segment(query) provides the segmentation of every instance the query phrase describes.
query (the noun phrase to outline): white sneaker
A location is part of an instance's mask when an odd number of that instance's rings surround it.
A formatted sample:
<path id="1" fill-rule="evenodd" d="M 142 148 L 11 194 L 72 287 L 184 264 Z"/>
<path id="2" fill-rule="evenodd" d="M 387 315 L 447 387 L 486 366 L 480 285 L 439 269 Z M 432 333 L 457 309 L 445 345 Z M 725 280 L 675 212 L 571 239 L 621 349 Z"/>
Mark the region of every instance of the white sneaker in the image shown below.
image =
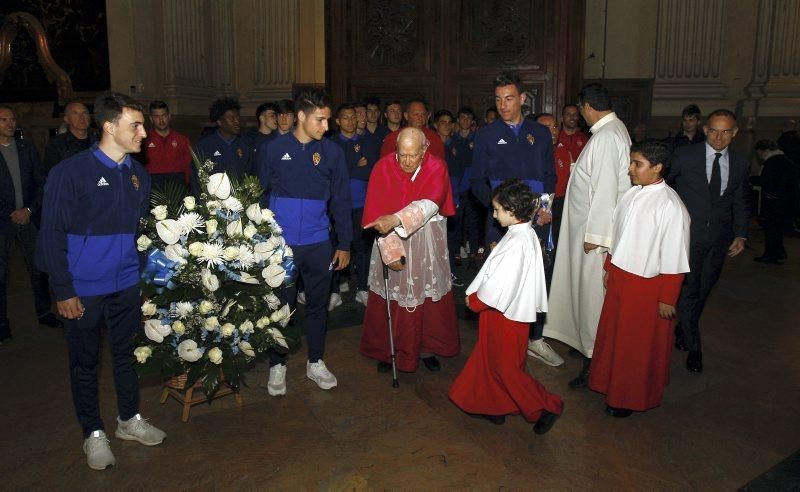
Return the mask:
<path id="1" fill-rule="evenodd" d="M 340 294 L 336 293 L 331 293 L 333 294 L 330 294 L 328 306 L 328 311 L 332 311 L 343 304 Z"/>
<path id="2" fill-rule="evenodd" d="M 365 306 L 367 305 L 368 300 L 369 296 L 368 292 L 363 290 L 359 290 L 355 295 L 355 301 Z"/>
<path id="3" fill-rule="evenodd" d="M 296 302 L 299 304 L 305 305 L 306 303 L 306 299 L 305 294 L 302 290 L 301 292 L 298 292 L 296 298 Z"/>
<path id="4" fill-rule="evenodd" d="M 85 439 L 83 446 L 83 450 L 87 457 L 87 462 L 89 467 L 94 470 L 103 470 L 115 466 L 115 458 L 110 448 L 109 442 L 103 430 L 96 430 L 91 433 L 89 437 Z"/>
<path id="5" fill-rule="evenodd" d="M 554 367 L 562 365 L 564 361 L 543 338 L 538 340 L 529 340 L 527 351 L 528 355 L 536 358 L 549 365 Z"/>
<path id="6" fill-rule="evenodd" d="M 276 364 L 269 369 L 269 377 L 267 386 L 268 394 L 271 396 L 280 396 L 286 394 L 286 376 L 287 366 L 282 364 Z"/>
<path id="7" fill-rule="evenodd" d="M 340 293 L 347 293 L 350 291 L 350 287 L 348 282 L 346 281 L 342 281 L 339 286 Z"/>
<path id="8" fill-rule="evenodd" d="M 307 362 L 307 377 L 313 381 L 322 389 L 326 390 L 331 389 L 337 386 L 337 379 L 327 368 L 323 360 L 321 359 L 314 363 Z"/>
<path id="9" fill-rule="evenodd" d="M 126 421 L 122 421 L 117 417 L 118 426 L 115 432 L 115 437 L 125 440 L 132 440 L 137 441 L 144 445 L 151 446 L 157 445 L 163 442 L 166 437 L 166 433 L 150 424 L 138 414 Z"/>

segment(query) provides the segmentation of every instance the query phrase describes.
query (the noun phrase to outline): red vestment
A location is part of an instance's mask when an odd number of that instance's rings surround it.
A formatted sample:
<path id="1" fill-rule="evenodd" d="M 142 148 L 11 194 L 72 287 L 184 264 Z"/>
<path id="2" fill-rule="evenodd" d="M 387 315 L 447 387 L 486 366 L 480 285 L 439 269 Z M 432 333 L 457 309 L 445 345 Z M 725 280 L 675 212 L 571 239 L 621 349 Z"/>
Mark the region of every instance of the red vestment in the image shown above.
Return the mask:
<path id="1" fill-rule="evenodd" d="M 611 263 L 611 255 L 607 256 L 605 268 L 608 273 L 607 288 L 597 333 L 590 371 L 589 388 L 605 394 L 608 406 L 641 411 L 661 405 L 664 389 L 669 381 L 670 358 L 674 333 L 672 321 L 659 317 L 658 302 L 676 306 L 684 274 L 660 274 L 649 279 L 625 271 Z"/>
<path id="2" fill-rule="evenodd" d="M 444 161 L 446 159 L 444 145 L 437 132 L 426 127 L 422 129 L 422 130 L 430 144 L 427 151 L 428 153 L 433 155 Z M 393 154 L 397 151 L 396 146 L 396 142 L 399 134 L 402 128 L 395 131 L 386 136 L 381 147 L 380 153 L 381 157 L 388 155 Z"/>
<path id="3" fill-rule="evenodd" d="M 549 392 L 542 385 L 526 372 L 527 348 L 530 324 L 509 320 L 499 311 L 486 305 L 474 293 L 469 296 L 470 309 L 479 313 L 479 338 L 466 364 L 449 391 L 449 397 L 459 408 L 468 413 L 490 415 L 522 414 L 527 421 L 534 422 L 538 420 L 543 409 L 555 414 L 561 414 L 563 406 L 559 396 Z"/>

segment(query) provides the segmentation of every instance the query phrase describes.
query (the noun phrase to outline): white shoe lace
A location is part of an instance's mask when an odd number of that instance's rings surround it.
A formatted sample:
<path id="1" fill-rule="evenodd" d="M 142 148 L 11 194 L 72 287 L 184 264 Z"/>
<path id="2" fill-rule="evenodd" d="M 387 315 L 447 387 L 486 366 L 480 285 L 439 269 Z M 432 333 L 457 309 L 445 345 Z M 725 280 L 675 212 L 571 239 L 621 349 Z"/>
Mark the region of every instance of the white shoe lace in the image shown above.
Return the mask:
<path id="1" fill-rule="evenodd" d="M 316 363 L 311 363 L 311 372 L 316 375 L 320 377 L 325 379 L 332 378 L 333 376 L 326 366 L 324 362 L 321 360 Z"/>

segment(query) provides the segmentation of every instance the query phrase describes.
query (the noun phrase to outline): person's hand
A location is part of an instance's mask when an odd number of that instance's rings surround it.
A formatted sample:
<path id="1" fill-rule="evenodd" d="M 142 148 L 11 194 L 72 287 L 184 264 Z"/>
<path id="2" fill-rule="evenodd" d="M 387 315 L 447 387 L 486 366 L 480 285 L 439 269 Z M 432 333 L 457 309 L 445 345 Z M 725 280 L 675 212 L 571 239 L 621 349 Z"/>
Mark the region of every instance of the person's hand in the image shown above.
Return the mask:
<path id="1" fill-rule="evenodd" d="M 609 275 L 608 271 L 604 271 L 603 274 L 603 286 L 607 291 L 607 283 L 608 275 Z"/>
<path id="2" fill-rule="evenodd" d="M 335 270 L 339 271 L 345 268 L 349 265 L 350 259 L 350 251 L 336 250 L 332 259 L 331 262 Z"/>
<path id="3" fill-rule="evenodd" d="M 536 212 L 536 224 L 540 226 L 548 224 L 552 221 L 552 213 L 548 210 L 542 207 Z"/>
<path id="4" fill-rule="evenodd" d="M 26 225 L 30 220 L 30 213 L 27 208 L 21 208 L 13 211 L 10 215 L 12 222 L 18 225 Z"/>
<path id="5" fill-rule="evenodd" d="M 465 299 L 465 306 L 468 308 L 470 308 L 469 297 L 470 296 L 466 296 Z"/>
<path id="6" fill-rule="evenodd" d="M 728 249 L 728 256 L 731 257 L 737 256 L 739 254 L 744 250 L 745 246 L 745 240 L 742 238 L 735 238 L 731 244 Z"/>
<path id="7" fill-rule="evenodd" d="M 393 215 L 385 215 L 378 218 L 374 221 L 364 226 L 364 229 L 373 228 L 380 233 L 383 234 L 387 233 L 402 224 L 398 216 L 391 214 Z"/>
<path id="8" fill-rule="evenodd" d="M 368 162 L 365 156 L 358 160 L 357 166 L 359 167 L 363 167 L 367 166 Z"/>
<path id="9" fill-rule="evenodd" d="M 659 311 L 659 316 L 663 319 L 671 320 L 675 318 L 676 310 L 674 306 L 660 302 L 658 307 Z"/>
<path id="10" fill-rule="evenodd" d="M 601 246 L 596 244 L 585 242 L 584 243 L 584 247 L 583 245 L 584 253 L 587 254 L 591 251 L 596 249 Z"/>
<path id="11" fill-rule="evenodd" d="M 489 246 L 490 251 L 494 249 L 497 245 L 497 242 L 495 241 L 490 243 Z"/>
<path id="12" fill-rule="evenodd" d="M 77 296 L 61 301 L 57 301 L 57 310 L 60 316 L 67 319 L 81 319 L 85 311 L 86 310 Z"/>

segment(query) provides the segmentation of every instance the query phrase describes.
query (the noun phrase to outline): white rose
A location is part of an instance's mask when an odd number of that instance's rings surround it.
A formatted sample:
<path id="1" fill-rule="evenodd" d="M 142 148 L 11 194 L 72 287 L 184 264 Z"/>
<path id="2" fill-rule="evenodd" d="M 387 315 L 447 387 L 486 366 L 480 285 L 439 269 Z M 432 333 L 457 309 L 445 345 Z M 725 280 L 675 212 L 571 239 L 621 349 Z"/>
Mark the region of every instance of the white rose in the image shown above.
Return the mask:
<path id="1" fill-rule="evenodd" d="M 249 357 L 255 357 L 255 351 L 254 351 L 252 346 L 249 342 L 245 341 L 240 341 L 238 345 L 240 349 L 243 353 Z"/>
<path id="2" fill-rule="evenodd" d="M 288 349 L 288 345 L 282 333 L 276 328 L 268 328 L 267 331 L 278 344 Z"/>
<path id="3" fill-rule="evenodd" d="M 144 322 L 144 330 L 147 338 L 158 343 L 163 342 L 164 338 L 171 333 L 171 329 L 170 325 L 163 325 L 159 319 L 149 319 Z"/>
<path id="4" fill-rule="evenodd" d="M 250 239 L 258 232 L 256 227 L 251 224 L 249 224 L 243 229 L 243 234 L 245 238 Z"/>
<path id="5" fill-rule="evenodd" d="M 260 207 L 258 203 L 251 204 L 246 210 L 246 215 L 253 223 L 257 224 L 261 224 L 263 220 L 262 216 L 262 212 Z"/>
<path id="6" fill-rule="evenodd" d="M 172 323 L 172 329 L 175 333 L 179 335 L 183 335 L 185 333 L 186 329 L 185 325 L 182 321 L 178 320 L 176 320 L 176 321 Z"/>
<path id="7" fill-rule="evenodd" d="M 217 210 L 221 208 L 221 203 L 215 200 L 211 200 L 211 201 L 206 202 L 206 206 L 210 213 L 214 214 Z"/>
<path id="8" fill-rule="evenodd" d="M 188 249 L 189 253 L 193 256 L 198 256 L 202 255 L 204 248 L 204 247 L 203 243 L 199 242 L 194 242 L 189 245 Z"/>
<path id="9" fill-rule="evenodd" d="M 199 304 L 198 311 L 203 315 L 207 314 L 213 310 L 213 303 L 207 300 L 204 300 Z"/>
<path id="10" fill-rule="evenodd" d="M 190 254 L 180 243 L 176 243 L 165 247 L 165 254 L 168 259 L 172 261 L 176 262 L 180 264 L 185 264 L 188 262 L 184 259 Z"/>
<path id="11" fill-rule="evenodd" d="M 197 344 L 194 340 L 188 339 L 178 344 L 177 349 L 178 354 L 180 358 L 188 362 L 194 362 L 198 360 L 202 357 L 203 352 L 200 348 L 199 350 Z"/>
<path id="12" fill-rule="evenodd" d="M 262 329 L 268 326 L 270 322 L 270 318 L 268 316 L 264 316 L 257 320 L 256 325 L 258 328 Z"/>
<path id="13" fill-rule="evenodd" d="M 230 197 L 222 201 L 221 205 L 225 208 L 233 212 L 238 212 L 244 209 L 243 204 L 236 198 L 230 195 Z"/>
<path id="14" fill-rule="evenodd" d="M 263 222 L 264 221 L 272 221 L 274 218 L 274 213 L 269 209 L 262 209 L 261 213 Z"/>
<path id="15" fill-rule="evenodd" d="M 183 232 L 183 228 L 178 221 L 171 219 L 165 219 L 167 220 L 162 220 L 156 223 L 156 231 L 160 238 L 169 246 L 178 242 Z"/>
<path id="16" fill-rule="evenodd" d="M 157 305 L 153 304 L 149 299 L 142 304 L 141 309 L 143 315 L 148 317 L 152 316 L 156 313 Z"/>
<path id="17" fill-rule="evenodd" d="M 218 225 L 217 221 L 215 219 L 211 219 L 207 221 L 206 222 L 206 229 L 208 236 L 212 235 L 216 232 Z"/>
<path id="18" fill-rule="evenodd" d="M 168 213 L 168 209 L 166 205 L 159 205 L 152 209 L 151 214 L 157 219 L 155 220 L 161 221 L 167 218 Z"/>
<path id="19" fill-rule="evenodd" d="M 218 327 L 220 326 L 219 323 L 218 319 L 215 315 L 206 319 L 204 324 L 204 328 L 208 331 L 213 331 Z"/>
<path id="20" fill-rule="evenodd" d="M 269 286 L 275 288 L 279 287 L 282 283 L 285 277 L 286 272 L 280 265 L 272 264 L 262 270 L 262 275 L 266 281 Z"/>
<path id="21" fill-rule="evenodd" d="M 208 357 L 211 362 L 218 365 L 222 362 L 223 356 L 222 351 L 218 347 L 214 347 L 208 351 Z"/>
<path id="22" fill-rule="evenodd" d="M 222 200 L 227 199 L 231 193 L 231 183 L 229 177 L 224 173 L 217 173 L 210 176 L 206 187 L 210 194 Z"/>
<path id="23" fill-rule="evenodd" d="M 183 200 L 183 204 L 186 209 L 186 210 L 191 211 L 196 207 L 196 201 L 194 197 L 192 196 L 186 196 Z"/>
<path id="24" fill-rule="evenodd" d="M 145 251 L 151 246 L 152 242 L 150 238 L 145 235 L 141 235 L 137 240 L 137 250 L 141 252 Z"/>
<path id="25" fill-rule="evenodd" d="M 254 325 L 252 321 L 248 320 L 244 321 L 239 327 L 239 331 L 243 334 L 252 333 L 254 332 Z"/>
<path id="26" fill-rule="evenodd" d="M 138 362 L 143 364 L 152 354 L 152 349 L 147 346 L 140 346 L 134 350 L 134 354 L 136 357 Z"/>
<path id="27" fill-rule="evenodd" d="M 227 225 L 226 230 L 227 236 L 232 237 L 241 236 L 243 231 L 242 223 L 240 219 L 231 222 Z"/>
<path id="28" fill-rule="evenodd" d="M 226 248 L 225 248 L 223 252 L 223 257 L 228 261 L 232 261 L 238 258 L 239 254 L 239 248 L 234 246 L 230 246 Z"/>
<path id="29" fill-rule="evenodd" d="M 228 337 L 232 336 L 236 326 L 231 323 L 225 323 L 221 328 L 221 332 L 223 336 L 224 337 Z"/>

